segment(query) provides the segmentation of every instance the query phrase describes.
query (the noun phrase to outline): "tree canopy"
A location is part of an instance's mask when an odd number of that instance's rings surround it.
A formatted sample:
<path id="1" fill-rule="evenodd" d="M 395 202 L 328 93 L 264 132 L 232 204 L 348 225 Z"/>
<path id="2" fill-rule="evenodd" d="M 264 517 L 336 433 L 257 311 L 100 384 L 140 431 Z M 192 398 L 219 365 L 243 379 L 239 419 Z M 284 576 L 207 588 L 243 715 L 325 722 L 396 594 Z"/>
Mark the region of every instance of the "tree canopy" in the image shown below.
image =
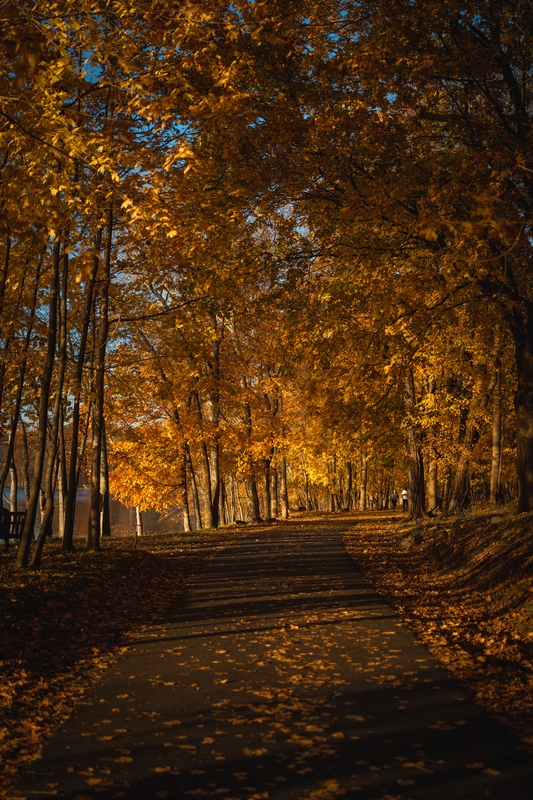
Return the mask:
<path id="1" fill-rule="evenodd" d="M 140 510 L 180 505 L 185 528 L 287 516 L 291 508 L 384 507 L 407 482 L 411 516 L 456 509 L 479 497 L 517 500 L 519 511 L 533 511 L 533 301 L 531 226 L 533 195 L 532 128 L 533 11 L 529 0 L 468 2 L 333 0 L 202 2 L 6 0 L 0 9 L 0 232 L 3 254 L 0 276 L 0 416 L 4 445 L 2 488 L 22 477 L 28 509 L 17 564 L 38 563 L 59 491 L 57 516 L 65 550 L 72 549 L 76 491 L 83 481 L 91 487 L 90 548 L 108 532 L 105 509 L 109 491 Z M 45 495 L 39 538 L 32 552 L 31 541 L 41 493 Z"/>

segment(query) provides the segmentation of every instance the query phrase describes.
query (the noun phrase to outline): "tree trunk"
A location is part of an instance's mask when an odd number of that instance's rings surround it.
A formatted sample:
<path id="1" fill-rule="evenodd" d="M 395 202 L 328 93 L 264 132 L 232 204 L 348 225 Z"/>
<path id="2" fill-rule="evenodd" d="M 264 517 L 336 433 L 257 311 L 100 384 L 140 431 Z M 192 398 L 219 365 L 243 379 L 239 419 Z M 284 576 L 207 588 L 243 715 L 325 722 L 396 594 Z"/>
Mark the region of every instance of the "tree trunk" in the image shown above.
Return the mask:
<path id="1" fill-rule="evenodd" d="M 28 507 L 30 494 L 30 487 L 31 485 L 29 469 L 30 464 L 28 442 L 26 428 L 24 422 L 21 421 L 23 451 L 23 486 L 26 508 Z"/>
<path id="2" fill-rule="evenodd" d="M 52 425 L 50 435 L 48 451 L 48 458 L 45 477 L 45 493 L 46 501 L 40 529 L 31 565 L 36 568 L 40 566 L 43 547 L 47 536 L 51 534 L 54 509 L 54 479 L 56 472 L 59 432 L 61 421 L 62 394 L 67 360 L 67 301 L 68 279 L 68 254 L 65 247 L 67 236 L 65 231 L 63 249 L 63 272 L 61 284 L 59 311 L 58 373 L 56 383 L 56 391 L 52 416 Z"/>
<path id="3" fill-rule="evenodd" d="M 64 534 L 62 547 L 63 551 L 69 552 L 73 550 L 73 539 L 76 499 L 79 479 L 78 452 L 80 416 L 80 403 L 82 387 L 82 382 L 87 343 L 91 322 L 94 288 L 99 262 L 98 253 L 100 249 L 102 232 L 100 229 L 95 238 L 95 253 L 93 261 L 93 267 L 87 283 L 86 291 L 85 308 L 81 329 L 80 340 L 73 391 L 74 398 L 72 414 L 71 431 L 71 449 L 68 476 L 68 483 L 65 513 Z"/>
<path id="4" fill-rule="evenodd" d="M 417 433 L 413 427 L 409 426 L 406 431 L 407 435 L 408 451 L 410 463 L 409 470 L 408 496 L 409 500 L 409 515 L 411 519 L 417 519 L 426 516 L 424 469 L 422 451 Z M 405 377 L 404 388 L 405 407 L 408 414 L 413 412 L 416 403 L 416 399 L 413 370 L 409 369 Z"/>
<path id="5" fill-rule="evenodd" d="M 271 477 L 270 473 L 271 459 L 267 457 L 264 461 L 264 478 L 265 500 L 265 519 L 268 523 L 271 518 Z"/>
<path id="6" fill-rule="evenodd" d="M 136 520 L 136 527 L 135 525 L 136 533 L 136 537 L 144 535 L 143 522 L 142 517 L 142 513 L 139 506 L 135 506 Z"/>
<path id="7" fill-rule="evenodd" d="M 239 491 L 239 482 L 237 477 L 235 477 L 234 482 L 235 494 L 236 504 L 239 515 L 239 520 L 243 523 L 245 519 Z"/>
<path id="8" fill-rule="evenodd" d="M 61 406 L 59 433 L 59 465 L 58 480 L 59 510 L 58 529 L 60 538 L 63 540 L 65 528 L 65 513 L 67 489 L 66 449 L 65 444 L 63 404 Z"/>
<path id="9" fill-rule="evenodd" d="M 344 511 L 349 512 L 351 509 L 352 502 L 353 482 L 353 466 L 351 460 L 346 462 L 347 477 L 346 494 L 344 506 Z"/>
<path id="10" fill-rule="evenodd" d="M 496 382 L 493 395 L 493 414 L 492 437 L 491 469 L 490 478 L 490 504 L 496 504 L 500 499 L 501 468 L 502 458 L 502 428 L 503 430 L 502 419 L 501 384 L 501 364 L 498 363 L 496 367 Z"/>
<path id="11" fill-rule="evenodd" d="M 202 528 L 202 521 L 198 488 L 194 467 L 191 456 L 189 444 L 185 443 L 184 447 L 191 489 L 196 529 L 199 530 Z"/>
<path id="12" fill-rule="evenodd" d="M 248 479 L 248 485 L 250 498 L 251 510 L 252 522 L 261 522 L 261 517 L 259 497 L 256 480 L 254 475 L 251 475 Z"/>
<path id="13" fill-rule="evenodd" d="M 54 241 L 49 297 L 49 313 L 47 349 L 45 363 L 40 383 L 41 393 L 39 403 L 38 433 L 32 482 L 25 522 L 17 555 L 16 565 L 18 569 L 27 567 L 39 499 L 46 447 L 48 415 L 48 406 L 56 347 L 59 285 L 59 272 L 61 240 L 59 236 Z"/>
<path id="14" fill-rule="evenodd" d="M 368 460 L 367 455 L 363 453 L 361 457 L 360 487 L 359 508 L 360 512 L 366 510 L 367 504 L 367 489 L 368 467 Z"/>
<path id="15" fill-rule="evenodd" d="M 14 459 L 12 459 L 10 470 L 10 491 L 9 508 L 11 512 L 17 512 L 18 508 L 17 498 L 18 490 L 18 474 L 16 464 Z"/>
<path id="16" fill-rule="evenodd" d="M 15 439 L 20 416 L 20 412 L 24 387 L 28 355 L 31 343 L 31 337 L 35 320 L 38 291 L 40 282 L 41 264 L 39 263 L 36 276 L 30 316 L 24 342 L 21 362 L 19 370 L 17 391 L 15 401 L 15 406 L 11 421 L 11 429 L 8 444 L 4 469 L 0 478 L 0 498 L 3 497 L 4 487 L 9 473 L 10 465 L 14 455 Z M 29 493 L 27 499 L 27 504 L 29 501 Z"/>
<path id="17" fill-rule="evenodd" d="M 429 511 L 434 511 L 438 505 L 438 474 L 437 459 L 433 450 L 429 461 L 428 476 L 428 507 Z"/>
<path id="18" fill-rule="evenodd" d="M 110 510 L 109 473 L 108 459 L 107 440 L 105 419 L 103 423 L 101 450 L 100 479 L 100 491 L 102 498 L 101 527 L 101 533 L 102 537 L 111 537 Z"/>
<path id="19" fill-rule="evenodd" d="M 108 212 L 107 239 L 106 243 L 103 273 L 99 282 L 100 307 L 99 320 L 98 342 L 96 355 L 95 384 L 93 419 L 93 437 L 90 510 L 90 525 L 87 543 L 88 549 L 98 550 L 100 546 L 101 529 L 100 524 L 102 501 L 100 490 L 100 470 L 102 446 L 102 439 L 104 428 L 104 402 L 105 380 L 106 349 L 109 332 L 109 321 L 108 317 L 112 243 L 113 231 L 113 210 L 111 205 Z"/>
<path id="20" fill-rule="evenodd" d="M 287 460 L 285 456 L 283 456 L 281 464 L 280 477 L 280 517 L 285 520 L 289 518 L 289 501 L 288 494 L 287 471 Z"/>
<path id="21" fill-rule="evenodd" d="M 191 532 L 191 526 L 187 486 L 187 467 L 188 465 L 186 452 L 184 452 L 180 474 L 179 497 L 179 501 L 183 508 L 183 522 L 184 532 Z"/>

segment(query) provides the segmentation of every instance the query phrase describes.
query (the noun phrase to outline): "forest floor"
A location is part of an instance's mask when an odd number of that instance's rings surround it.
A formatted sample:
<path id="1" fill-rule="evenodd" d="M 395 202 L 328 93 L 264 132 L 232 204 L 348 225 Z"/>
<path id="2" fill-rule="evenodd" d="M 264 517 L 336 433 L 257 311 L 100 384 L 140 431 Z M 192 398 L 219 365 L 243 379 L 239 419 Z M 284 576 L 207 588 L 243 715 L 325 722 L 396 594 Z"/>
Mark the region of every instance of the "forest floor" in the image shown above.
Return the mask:
<path id="1" fill-rule="evenodd" d="M 522 740 L 529 750 L 533 751 L 533 514 L 514 515 L 510 509 L 495 510 L 474 508 L 472 512 L 452 517 L 437 517 L 417 523 L 402 521 L 402 513 L 370 512 L 358 518 L 357 525 L 344 536 L 345 547 L 357 566 L 380 594 L 386 598 L 400 617 L 477 702 Z"/>
<path id="2" fill-rule="evenodd" d="M 57 542 L 49 542 L 41 571 L 14 572 L 14 551 L 0 557 L 0 784 L 6 792 L 21 767 L 33 759 L 50 733 L 70 715 L 74 707 L 138 632 L 180 596 L 193 577 L 203 570 L 212 555 L 227 544 L 262 527 L 245 526 L 220 531 L 143 537 L 135 550 L 131 541 L 119 538 L 106 541 L 99 554 L 81 550 L 69 555 L 61 554 Z M 472 696 L 533 749 L 533 544 L 531 515 L 514 516 L 504 511 L 430 520 L 422 524 L 403 522 L 401 513 L 377 512 L 353 513 L 354 526 L 344 537 L 345 547 L 357 565 L 428 648 L 470 692 Z M 298 515 L 316 524 L 320 514 Z"/>

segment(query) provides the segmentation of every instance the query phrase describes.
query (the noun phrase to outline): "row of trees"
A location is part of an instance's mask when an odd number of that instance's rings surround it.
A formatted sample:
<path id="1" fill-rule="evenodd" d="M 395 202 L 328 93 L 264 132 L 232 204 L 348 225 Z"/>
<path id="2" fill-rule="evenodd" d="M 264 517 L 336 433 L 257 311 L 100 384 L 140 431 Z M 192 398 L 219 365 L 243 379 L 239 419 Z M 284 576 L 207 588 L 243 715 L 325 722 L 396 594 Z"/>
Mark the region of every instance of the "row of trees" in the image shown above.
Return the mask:
<path id="1" fill-rule="evenodd" d="M 108 523 L 100 503 L 108 488 L 131 505 L 159 508 L 183 504 L 185 525 L 214 526 L 233 519 L 287 516 L 290 506 L 341 508 L 385 504 L 391 490 L 408 482 L 413 517 L 438 508 L 456 510 L 478 493 L 494 502 L 517 494 L 520 511 L 533 510 L 533 299 L 530 222 L 533 191 L 531 160 L 532 11 L 529 2 L 409 3 L 360 2 L 187 2 L 68 0 L 64 4 L 23 2 L 2 4 L 0 55 L 0 234 L 4 243 L 0 285 L 0 411 L 5 445 L 1 490 L 18 469 L 28 485 L 28 512 L 17 565 L 27 566 L 41 491 L 47 499 L 31 561 L 38 565 L 54 508 L 54 487 L 59 488 L 59 517 L 64 549 L 72 549 L 76 493 L 85 463 L 92 490 L 88 546 L 97 548 Z"/>

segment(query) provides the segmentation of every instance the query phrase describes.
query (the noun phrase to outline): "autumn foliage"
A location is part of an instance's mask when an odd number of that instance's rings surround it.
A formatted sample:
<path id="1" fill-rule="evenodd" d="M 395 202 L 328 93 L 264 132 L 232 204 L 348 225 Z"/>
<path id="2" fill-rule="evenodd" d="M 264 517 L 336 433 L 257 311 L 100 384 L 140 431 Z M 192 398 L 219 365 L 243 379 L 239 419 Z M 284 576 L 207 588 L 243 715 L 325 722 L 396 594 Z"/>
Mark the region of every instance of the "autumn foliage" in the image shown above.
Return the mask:
<path id="1" fill-rule="evenodd" d="M 533 297 L 531 285 L 531 104 L 532 12 L 529 3 L 348 2 L 117 2 L 3 3 L 1 45 L 0 153 L 2 266 L 0 272 L 0 417 L 4 438 L 2 487 L 25 487 L 27 515 L 16 564 L 38 566 L 53 514 L 67 551 L 72 550 L 77 488 L 91 487 L 91 510 L 87 544 L 96 550 L 109 529 L 108 492 L 139 509 L 181 507 L 185 529 L 288 516 L 290 509 L 387 508 L 392 492 L 409 486 L 411 517 L 463 508 L 476 499 L 517 502 L 520 512 L 533 510 Z M 39 539 L 31 545 L 36 519 Z"/>

